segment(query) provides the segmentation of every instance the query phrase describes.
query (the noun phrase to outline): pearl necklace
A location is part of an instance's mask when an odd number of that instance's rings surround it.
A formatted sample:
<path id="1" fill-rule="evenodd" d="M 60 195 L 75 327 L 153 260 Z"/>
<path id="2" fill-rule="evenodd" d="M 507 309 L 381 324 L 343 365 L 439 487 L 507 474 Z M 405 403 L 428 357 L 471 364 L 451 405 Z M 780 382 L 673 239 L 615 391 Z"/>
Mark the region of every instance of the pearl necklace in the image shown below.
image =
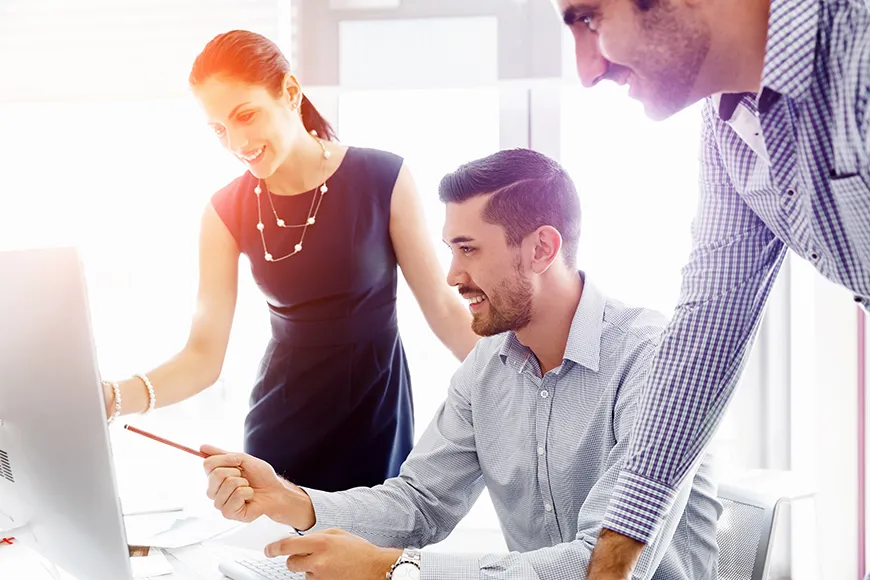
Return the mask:
<path id="1" fill-rule="evenodd" d="M 273 202 L 271 193 L 267 192 L 268 199 L 278 228 L 302 228 L 300 240 L 294 247 L 294 251 L 284 256 L 276 258 L 268 251 L 265 240 L 261 206 L 261 179 L 253 189 L 257 200 L 258 222 L 256 226 L 262 242 L 265 261 L 270 262 L 282 261 L 295 255 L 302 251 L 304 238 L 308 228 L 316 223 L 316 216 L 320 208 L 324 194 L 329 190 L 325 179 L 320 187 L 315 189 L 307 219 L 303 224 L 287 224 L 278 215 Z M 317 132 L 312 129 L 311 134 L 318 142 L 322 150 L 324 160 L 331 158 L 331 152 L 327 149 L 323 140 L 317 138 Z"/>

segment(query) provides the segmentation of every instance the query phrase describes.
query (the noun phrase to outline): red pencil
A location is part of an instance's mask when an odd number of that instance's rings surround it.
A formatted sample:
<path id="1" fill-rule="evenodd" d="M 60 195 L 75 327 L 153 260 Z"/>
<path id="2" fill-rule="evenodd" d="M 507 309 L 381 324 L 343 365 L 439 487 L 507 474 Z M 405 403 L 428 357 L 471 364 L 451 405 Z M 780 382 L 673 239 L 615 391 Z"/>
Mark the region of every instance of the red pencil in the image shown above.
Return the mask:
<path id="1" fill-rule="evenodd" d="M 209 456 L 201 452 L 179 444 L 173 442 L 158 436 L 152 434 L 125 423 L 124 427 L 125 429 L 170 446 L 197 456 L 202 458 L 206 458 Z"/>

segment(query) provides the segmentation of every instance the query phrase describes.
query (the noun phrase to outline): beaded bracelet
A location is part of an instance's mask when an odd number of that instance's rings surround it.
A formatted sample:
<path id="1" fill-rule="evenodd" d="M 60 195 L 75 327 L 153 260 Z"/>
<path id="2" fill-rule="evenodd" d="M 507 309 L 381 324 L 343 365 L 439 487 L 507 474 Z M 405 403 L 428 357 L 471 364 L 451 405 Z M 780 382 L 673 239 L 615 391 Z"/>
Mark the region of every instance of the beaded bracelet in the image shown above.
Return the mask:
<path id="1" fill-rule="evenodd" d="M 148 390 L 149 402 L 148 408 L 142 414 L 147 414 L 154 410 L 156 403 L 156 396 L 154 388 L 151 382 L 145 374 L 135 374 L 134 376 L 142 381 L 147 389 Z"/>
<path id="2" fill-rule="evenodd" d="M 101 381 L 103 385 L 106 385 L 111 387 L 113 391 L 114 401 L 114 412 L 108 419 L 108 423 L 111 424 L 115 419 L 121 415 L 122 407 L 122 401 L 120 388 L 117 382 Z"/>

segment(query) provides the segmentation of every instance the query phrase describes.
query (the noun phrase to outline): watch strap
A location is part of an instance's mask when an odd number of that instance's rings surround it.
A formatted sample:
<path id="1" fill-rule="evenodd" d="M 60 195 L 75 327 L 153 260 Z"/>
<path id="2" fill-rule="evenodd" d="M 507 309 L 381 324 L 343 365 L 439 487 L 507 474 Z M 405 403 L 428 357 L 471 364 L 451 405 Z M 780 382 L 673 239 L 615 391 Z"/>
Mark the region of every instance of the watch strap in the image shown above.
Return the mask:
<path id="1" fill-rule="evenodd" d="M 419 550 L 407 548 L 402 553 L 397 560 L 391 567 L 389 572 L 386 573 L 386 580 L 392 580 L 393 573 L 397 567 L 403 564 L 410 564 L 416 566 L 419 571 L 421 568 L 421 559 Z"/>

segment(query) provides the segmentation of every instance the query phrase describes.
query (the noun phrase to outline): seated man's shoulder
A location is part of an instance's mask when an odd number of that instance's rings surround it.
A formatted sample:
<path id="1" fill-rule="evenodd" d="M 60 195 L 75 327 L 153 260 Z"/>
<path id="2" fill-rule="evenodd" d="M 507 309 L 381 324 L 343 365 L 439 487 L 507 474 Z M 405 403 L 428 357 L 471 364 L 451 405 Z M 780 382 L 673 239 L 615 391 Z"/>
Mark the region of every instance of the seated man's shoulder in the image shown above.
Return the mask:
<path id="1" fill-rule="evenodd" d="M 493 380 L 503 378 L 506 371 L 506 365 L 508 346 L 508 341 L 516 340 L 511 333 L 507 332 L 501 334 L 480 338 L 474 348 L 462 363 L 454 378 L 476 385 L 487 383 Z"/>
<path id="2" fill-rule="evenodd" d="M 463 366 L 469 366 L 473 369 L 478 370 L 484 369 L 491 363 L 499 360 L 510 334 L 508 332 L 480 338 L 472 351 L 464 361 Z"/>
<path id="3" fill-rule="evenodd" d="M 668 320 L 662 313 L 648 308 L 628 306 L 616 300 L 608 299 L 605 307 L 601 343 L 602 355 L 611 361 L 610 370 L 617 375 L 628 377 L 632 376 L 636 377 L 648 373 L 653 358 Z"/>
<path id="4" fill-rule="evenodd" d="M 603 332 L 611 334 L 613 339 L 620 339 L 631 342 L 648 345 L 653 347 L 657 346 L 664 330 L 668 323 L 668 318 L 660 312 L 649 308 L 624 305 L 621 301 L 608 298 L 604 314 L 604 325 Z"/>

